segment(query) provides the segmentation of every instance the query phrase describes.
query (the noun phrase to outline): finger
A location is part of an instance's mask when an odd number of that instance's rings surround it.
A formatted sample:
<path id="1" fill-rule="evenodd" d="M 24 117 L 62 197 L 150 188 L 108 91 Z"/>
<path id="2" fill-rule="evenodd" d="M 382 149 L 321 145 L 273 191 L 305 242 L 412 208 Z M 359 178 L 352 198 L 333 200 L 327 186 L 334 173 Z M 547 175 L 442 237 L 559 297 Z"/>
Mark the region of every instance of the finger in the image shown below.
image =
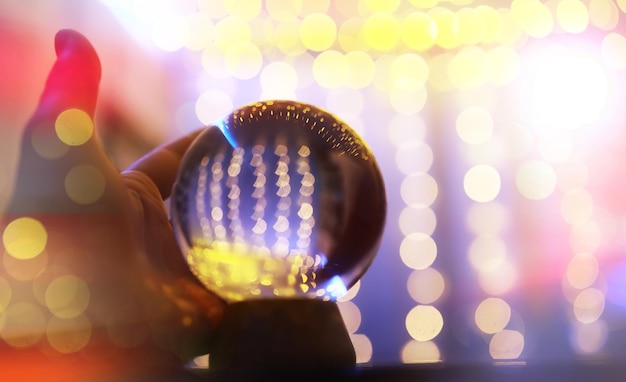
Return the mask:
<path id="1" fill-rule="evenodd" d="M 171 142 L 158 147 L 147 154 L 129 167 L 126 171 L 137 171 L 146 175 L 154 184 L 157 188 L 160 194 L 162 199 L 167 199 L 170 195 L 182 158 L 189 147 L 202 130 L 197 131 Z"/>
<path id="2" fill-rule="evenodd" d="M 151 180 L 143 173 L 139 171 L 128 171 L 123 176 L 127 188 L 134 196 L 135 208 L 142 211 L 141 217 L 142 221 L 136 222 L 135 227 L 143 227 L 142 241 L 150 262 L 151 269 L 158 275 L 157 279 L 165 285 L 176 285 L 179 298 L 191 302 L 194 309 L 198 309 L 202 316 L 208 318 L 207 329 L 219 322 L 224 305 L 223 301 L 216 295 L 204 287 L 192 273 L 178 245 L 161 196 Z M 175 291 L 170 286 L 170 290 Z"/>
<path id="3" fill-rule="evenodd" d="M 54 119 L 65 110 L 73 108 L 81 110 L 93 117 L 95 109 L 99 84 L 101 75 L 101 68 L 99 59 L 96 52 L 90 42 L 81 34 L 72 30 L 66 29 L 58 32 L 55 37 L 55 50 L 57 59 L 49 75 L 37 109 L 26 130 L 31 129 L 42 120 Z"/>
<path id="4" fill-rule="evenodd" d="M 86 38 L 74 30 L 62 30 L 55 36 L 55 47 L 57 58 L 50 72 L 38 105 L 24 132 L 13 199 L 6 210 L 10 213 L 35 213 L 76 212 L 94 208 L 99 209 L 110 208 L 112 201 L 119 196 L 121 188 L 117 173 L 96 140 L 93 119 L 96 106 L 101 70 L 97 53 Z"/>

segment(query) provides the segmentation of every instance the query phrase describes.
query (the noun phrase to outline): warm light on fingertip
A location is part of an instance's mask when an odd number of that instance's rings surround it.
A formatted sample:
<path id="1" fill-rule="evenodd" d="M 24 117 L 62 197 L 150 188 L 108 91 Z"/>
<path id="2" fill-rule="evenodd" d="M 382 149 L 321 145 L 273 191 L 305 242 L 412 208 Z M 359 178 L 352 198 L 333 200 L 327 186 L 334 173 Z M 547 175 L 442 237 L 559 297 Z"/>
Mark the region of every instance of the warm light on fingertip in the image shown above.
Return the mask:
<path id="1" fill-rule="evenodd" d="M 89 114 L 82 110 L 73 108 L 72 109 L 68 109 L 60 113 L 55 120 L 55 130 L 58 137 L 62 142 L 70 146 L 79 146 L 87 142 L 92 137 L 94 130 L 93 122 Z"/>

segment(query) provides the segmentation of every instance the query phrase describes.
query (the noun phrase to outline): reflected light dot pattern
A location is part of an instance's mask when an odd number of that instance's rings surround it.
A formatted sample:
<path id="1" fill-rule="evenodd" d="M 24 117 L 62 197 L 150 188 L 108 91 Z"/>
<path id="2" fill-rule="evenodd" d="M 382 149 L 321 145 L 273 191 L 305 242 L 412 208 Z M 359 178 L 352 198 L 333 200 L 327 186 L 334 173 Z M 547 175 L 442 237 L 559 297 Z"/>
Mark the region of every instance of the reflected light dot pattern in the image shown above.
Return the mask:
<path id="1" fill-rule="evenodd" d="M 436 311 L 452 290 L 434 235 L 447 213 L 439 203 L 450 176 L 460 187 L 452 197 L 462 200 L 459 216 L 468 232 L 459 263 L 475 276 L 475 287 L 482 293 L 472 303 L 467 321 L 486 341 L 486 351 L 493 362 L 525 359 L 525 340 L 535 335 L 521 329 L 526 314 L 509 298 L 523 288 L 520 264 L 527 243 L 517 243 L 510 233 L 521 225 L 514 221 L 522 209 L 531 215 L 552 206 L 556 222 L 564 226 L 565 253 L 558 268 L 570 320 L 569 343 L 577 354 L 593 356 L 602 351 L 613 330 L 605 317 L 611 292 L 599 253 L 608 245 L 605 230 L 618 231 L 603 203 L 606 198 L 590 186 L 598 168 L 587 165 L 595 155 L 585 152 L 585 139 L 613 124 L 609 100 L 616 96 L 613 76 L 626 68 L 626 38 L 622 30 L 626 1 L 592 0 L 516 0 L 506 4 L 496 2 L 419 0 L 401 1 L 316 1 L 248 0 L 242 5 L 235 1 L 197 0 L 195 9 L 144 12 L 137 9 L 132 16 L 149 30 L 154 43 L 166 52 L 187 49 L 199 62 L 197 93 L 193 102 L 196 120 L 209 125 L 240 104 L 261 99 L 305 99 L 336 112 L 365 133 L 392 145 L 389 176 L 397 207 L 387 226 L 398 230 L 397 254 L 408 275 L 402 283 L 410 303 L 420 308 L 409 317 L 422 317 L 422 323 L 396 319 L 410 337 L 397 352 L 403 363 L 438 362 L 445 359 L 445 349 L 440 347 Z M 41 128 L 32 134 L 31 143 L 37 155 L 50 160 L 64 156 L 69 147 L 89 139 L 91 128 L 81 122 L 53 133 Z M 305 246 L 308 223 L 286 225 L 285 219 L 263 213 L 275 168 L 258 168 L 256 190 L 258 216 L 253 231 L 261 236 L 268 230 L 300 232 L 300 245 Z M 12 249 L 2 256 L 7 279 L 32 280 L 48 263 L 46 251 Z M 377 345 L 358 331 L 351 333 L 360 360 L 368 363 Z M 207 170 L 207 195 L 211 195 L 210 182 L 236 171 L 237 163 L 225 163 Z M 205 205 L 206 212 L 236 223 L 234 196 L 229 205 Z M 457 149 L 462 154 L 458 174 L 438 167 L 438 159 Z M 526 110 L 514 109 L 521 100 L 508 93 L 522 82 L 530 97 Z M 431 108 L 442 97 L 456 108 L 442 110 L 443 123 L 432 117 Z M 385 114 L 385 126 L 369 124 L 370 108 Z M 444 146 L 436 147 L 432 138 L 447 128 L 451 135 Z M 98 191 L 78 192 L 77 203 L 91 203 Z M 303 223 L 308 215 L 305 200 L 293 212 Z M 225 234 L 228 226 L 205 226 L 215 238 Z M 301 190 L 293 188 L 284 194 L 294 204 Z M 285 243 L 279 238 L 259 245 L 280 248 Z M 67 110 L 67 118 L 81 121 L 80 110 Z M 108 6 L 132 11 L 121 2 L 107 2 Z M 354 318 L 354 307 L 345 309 L 347 322 Z M 569 41 L 567 50 L 551 39 Z M 446 331 L 447 317 L 442 316 L 442 332 Z M 432 340 L 419 333 L 436 333 Z M 67 187 L 68 196 L 77 187 Z"/>
<path id="2" fill-rule="evenodd" d="M 356 279 L 359 267 L 368 265 L 366 260 L 375 253 L 375 247 L 365 247 L 351 257 L 336 248 L 353 229 L 382 229 L 382 210 L 384 206 L 381 179 L 372 154 L 352 129 L 334 116 L 309 104 L 285 101 L 266 101 L 251 104 L 236 110 L 204 131 L 185 155 L 173 194 L 172 220 L 183 252 L 192 271 L 205 286 L 227 300 L 236 301 L 254 298 L 311 297 L 335 301 Z M 349 203 L 354 188 L 343 183 L 344 177 L 355 176 L 354 182 L 368 182 L 373 192 L 363 201 L 379 221 L 370 223 L 366 218 L 353 219 L 349 217 L 359 209 Z M 327 214 L 331 211 L 346 215 L 343 220 Z M 348 174 L 343 170 L 356 168 L 363 171 Z"/>

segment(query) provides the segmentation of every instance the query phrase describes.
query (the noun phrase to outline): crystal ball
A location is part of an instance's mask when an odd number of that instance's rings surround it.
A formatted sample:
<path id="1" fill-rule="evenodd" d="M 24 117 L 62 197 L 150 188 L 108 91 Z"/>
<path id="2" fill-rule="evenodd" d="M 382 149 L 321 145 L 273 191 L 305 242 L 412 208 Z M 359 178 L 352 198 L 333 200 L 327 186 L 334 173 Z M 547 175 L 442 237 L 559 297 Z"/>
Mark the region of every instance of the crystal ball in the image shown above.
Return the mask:
<path id="1" fill-rule="evenodd" d="M 191 145 L 182 160 L 170 201 L 171 218 L 179 245 L 193 273 L 209 289 L 228 301 L 238 301 L 259 298 L 314 298 L 332 301 L 343 295 L 365 272 L 373 260 L 380 245 L 386 214 L 386 203 L 384 183 L 379 167 L 370 149 L 354 130 L 332 114 L 313 105 L 291 101 L 264 101 L 241 107 L 205 129 Z"/>

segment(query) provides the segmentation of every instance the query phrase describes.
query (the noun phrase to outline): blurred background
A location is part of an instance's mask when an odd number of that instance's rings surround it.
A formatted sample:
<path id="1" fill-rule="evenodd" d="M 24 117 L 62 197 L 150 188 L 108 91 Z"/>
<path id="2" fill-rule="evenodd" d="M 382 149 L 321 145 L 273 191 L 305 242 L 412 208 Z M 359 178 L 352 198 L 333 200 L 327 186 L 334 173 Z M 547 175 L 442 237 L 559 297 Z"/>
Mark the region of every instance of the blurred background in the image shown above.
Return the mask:
<path id="1" fill-rule="evenodd" d="M 459 0 L 91 0 L 0 0 L 0 161 L 0 201 L 6 201 L 13 181 L 20 130 L 34 109 L 48 70 L 54 61 L 53 35 L 61 28 L 73 28 L 88 36 L 101 56 L 103 71 L 102 88 L 96 124 L 111 158 L 121 170 L 156 145 L 205 125 L 244 104 L 265 99 L 292 99 L 311 103 L 331 111 L 359 132 L 377 156 L 385 178 L 389 203 L 386 229 L 379 254 L 366 275 L 339 304 L 356 349 L 358 362 L 376 365 L 410 363 L 506 363 L 617 360 L 626 358 L 626 177 L 621 173 L 626 154 L 626 108 L 623 104 L 626 81 L 626 0 L 516 0 L 511 2 Z"/>

